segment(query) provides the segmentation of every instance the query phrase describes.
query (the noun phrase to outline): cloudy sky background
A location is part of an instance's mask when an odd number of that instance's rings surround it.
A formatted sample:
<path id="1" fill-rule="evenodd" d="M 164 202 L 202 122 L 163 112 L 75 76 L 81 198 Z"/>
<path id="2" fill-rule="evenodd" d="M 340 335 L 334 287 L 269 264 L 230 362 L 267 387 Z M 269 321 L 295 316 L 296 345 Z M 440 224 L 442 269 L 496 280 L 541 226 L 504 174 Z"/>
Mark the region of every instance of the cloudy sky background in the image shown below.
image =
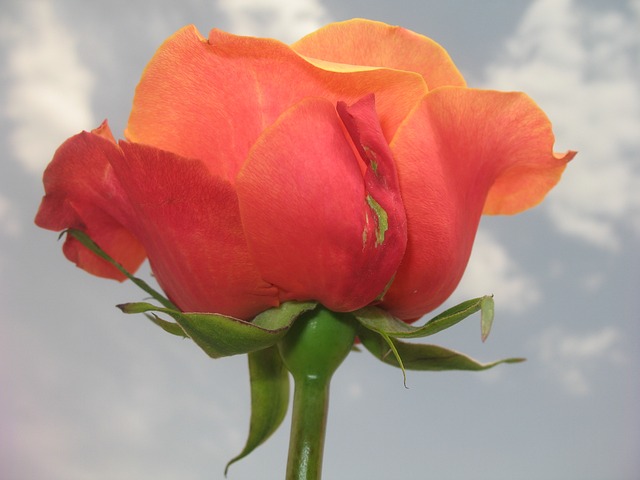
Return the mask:
<path id="1" fill-rule="evenodd" d="M 248 426 L 250 400 L 245 357 L 211 361 L 191 343 L 166 335 L 141 316 L 124 316 L 112 305 L 145 297 L 134 286 L 93 278 L 64 259 L 54 233 L 35 229 L 32 220 L 42 195 L 41 174 L 56 147 L 65 139 L 108 118 L 115 133 L 122 135 L 139 73 L 162 41 L 181 26 L 193 22 L 204 35 L 211 27 L 291 41 L 330 21 L 364 17 L 404 26 L 434 38 L 449 51 L 471 86 L 526 91 L 543 107 L 553 121 L 558 150 L 575 149 L 580 151 L 559 185 L 541 206 L 517 217 L 484 218 L 466 276 L 448 304 L 488 293 L 496 294 L 496 320 L 491 338 L 483 345 L 475 319 L 431 340 L 487 361 L 507 356 L 527 356 L 528 362 L 479 373 L 408 373 L 409 390 L 403 388 L 401 373 L 364 353 L 352 354 L 334 377 L 324 471 L 326 479 L 401 479 L 630 480 L 640 478 L 640 313 L 640 62 L 640 1 L 521 0 L 517 1 L 333 0 L 213 0 L 160 1 L 0 0 L 0 10 L 0 332 L 0 477 L 9 480 L 221 479 L 225 462 L 243 447 Z M 230 471 L 230 479 L 283 479 L 289 428 L 288 419 L 275 436 Z"/>

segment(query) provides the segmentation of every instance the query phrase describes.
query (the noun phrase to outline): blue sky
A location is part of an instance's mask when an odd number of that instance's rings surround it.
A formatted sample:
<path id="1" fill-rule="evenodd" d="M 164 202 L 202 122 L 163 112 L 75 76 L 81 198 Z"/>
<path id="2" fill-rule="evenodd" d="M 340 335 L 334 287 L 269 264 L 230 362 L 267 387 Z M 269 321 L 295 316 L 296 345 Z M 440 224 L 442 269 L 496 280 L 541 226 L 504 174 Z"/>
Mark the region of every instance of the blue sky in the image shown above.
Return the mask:
<path id="1" fill-rule="evenodd" d="M 8 480 L 221 479 L 225 462 L 243 447 L 248 426 L 249 396 L 245 357 L 212 361 L 190 343 L 164 334 L 141 316 L 123 316 L 113 305 L 144 298 L 134 286 L 93 278 L 64 259 L 54 233 L 36 229 L 32 220 L 42 195 L 41 174 L 56 147 L 68 137 L 107 118 L 121 137 L 140 72 L 162 40 L 185 24 L 194 23 L 205 34 L 212 26 L 241 34 L 272 36 L 289 42 L 330 21 L 362 16 L 401 25 L 431 37 L 446 47 L 472 87 L 527 91 L 553 120 L 558 150 L 580 150 L 560 183 L 541 206 L 516 217 L 484 218 L 465 278 L 447 305 L 491 292 L 496 296 L 496 319 L 491 337 L 483 345 L 474 320 L 434 337 L 432 341 L 487 361 L 507 356 L 527 356 L 528 362 L 479 373 L 409 373 L 406 390 L 400 372 L 380 363 L 366 353 L 352 353 L 334 378 L 325 463 L 326 479 L 388 479 L 633 480 L 640 477 L 640 347 L 640 83 L 640 1 L 534 0 L 530 1 L 234 0 L 144 1 L 4 0 L 0 5 L 0 146 L 4 154 L 0 162 L 0 475 Z M 288 418 L 275 436 L 229 472 L 232 479 L 283 479 L 288 436 Z"/>

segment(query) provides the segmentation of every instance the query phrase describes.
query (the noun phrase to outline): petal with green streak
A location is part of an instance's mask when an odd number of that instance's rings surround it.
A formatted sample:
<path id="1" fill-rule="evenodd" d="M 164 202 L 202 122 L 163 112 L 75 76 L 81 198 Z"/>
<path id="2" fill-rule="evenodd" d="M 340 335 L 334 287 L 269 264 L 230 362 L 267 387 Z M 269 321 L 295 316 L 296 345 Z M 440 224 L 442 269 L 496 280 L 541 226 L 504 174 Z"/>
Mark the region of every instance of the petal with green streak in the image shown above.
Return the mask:
<path id="1" fill-rule="evenodd" d="M 267 128 L 253 147 L 236 183 L 241 218 L 249 251 L 263 279 L 279 289 L 281 301 L 314 299 L 332 311 L 352 311 L 371 303 L 386 287 L 401 262 L 406 241 L 406 221 L 389 148 L 382 133 L 373 96 L 368 96 L 352 106 L 336 105 L 325 99 L 308 98 L 288 110 L 274 124 Z M 362 142 L 370 148 L 369 155 L 362 158 L 363 145 L 354 150 L 353 142 Z M 370 167 L 373 156 L 379 160 L 377 176 Z M 372 208 L 368 195 L 375 198 L 377 209 Z"/>

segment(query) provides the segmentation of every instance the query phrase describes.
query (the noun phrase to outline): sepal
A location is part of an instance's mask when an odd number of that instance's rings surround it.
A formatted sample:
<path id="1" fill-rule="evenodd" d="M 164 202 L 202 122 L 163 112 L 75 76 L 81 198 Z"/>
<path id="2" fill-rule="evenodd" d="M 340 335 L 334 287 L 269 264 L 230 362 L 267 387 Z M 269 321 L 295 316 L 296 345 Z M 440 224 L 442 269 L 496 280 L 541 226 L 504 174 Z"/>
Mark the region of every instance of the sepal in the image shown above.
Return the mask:
<path id="1" fill-rule="evenodd" d="M 179 324 L 165 320 L 161 318 L 155 314 L 151 314 L 145 313 L 146 317 L 161 328 L 168 333 L 185 338 L 188 338 L 188 336 Z"/>
<path id="2" fill-rule="evenodd" d="M 381 335 L 363 328 L 359 333 L 359 337 L 362 343 L 375 357 L 388 364 L 410 370 L 431 371 L 457 370 L 474 371 L 486 370 L 502 363 L 518 363 L 526 360 L 523 358 L 509 358 L 487 363 L 481 363 L 459 352 L 435 345 L 403 342 L 393 338 L 386 339 Z"/>
<path id="3" fill-rule="evenodd" d="M 258 314 L 251 322 L 232 317 L 213 313 L 183 313 L 173 303 L 142 280 L 132 275 L 119 263 L 111 257 L 85 233 L 76 229 L 69 229 L 64 232 L 71 235 L 92 252 L 111 264 L 164 307 L 160 307 L 146 302 L 137 302 L 117 305 L 125 313 L 144 313 L 147 318 L 167 332 L 173 335 L 190 338 L 211 357 L 215 358 L 257 351 L 275 345 L 285 334 L 295 319 L 303 313 L 316 308 L 317 302 L 287 302 Z M 175 323 L 162 319 L 153 312 L 163 313 L 173 318 Z"/>
<path id="4" fill-rule="evenodd" d="M 245 457 L 264 442 L 275 432 L 282 422 L 287 412 L 289 400 L 289 393 L 290 385 L 288 372 L 284 365 L 276 345 L 262 350 L 248 353 L 251 391 L 251 416 L 249 433 L 247 441 L 242 451 L 228 462 L 224 473 L 226 477 L 229 468 L 232 464 Z"/>
<path id="5" fill-rule="evenodd" d="M 524 361 L 524 358 L 511 358 L 483 364 L 461 353 L 434 345 L 401 342 L 398 338 L 419 338 L 433 335 L 454 325 L 480 310 L 481 316 L 481 340 L 485 341 L 490 332 L 494 315 L 494 304 L 492 296 L 484 296 L 463 302 L 438 315 L 421 326 L 416 327 L 403 322 L 386 311 L 374 306 L 365 307 L 352 313 L 359 323 L 358 336 L 363 345 L 376 357 L 386 363 L 400 368 L 403 373 L 404 382 L 406 387 L 406 370 L 440 371 L 445 370 L 469 370 L 474 371 L 485 370 L 502 363 L 514 363 Z"/>
<path id="6" fill-rule="evenodd" d="M 492 326 L 494 309 L 492 296 L 484 296 L 463 302 L 449 309 L 430 320 L 423 326 L 415 327 L 396 318 L 386 311 L 374 306 L 368 306 L 352 313 L 363 327 L 383 335 L 402 338 L 419 338 L 432 335 L 453 326 L 476 312 L 481 311 L 481 332 L 483 342 L 487 337 Z"/>
<path id="7" fill-rule="evenodd" d="M 161 323 L 155 322 L 165 330 L 175 334 L 176 328 L 172 325 L 177 325 L 208 355 L 213 358 L 217 358 L 257 351 L 275 345 L 285 334 L 296 318 L 305 312 L 313 309 L 318 305 L 314 302 L 287 302 L 278 307 L 270 309 L 256 316 L 251 322 L 224 315 L 208 313 L 185 313 L 177 310 L 160 307 L 144 302 L 122 304 L 117 306 L 125 313 L 137 313 L 158 312 L 166 314 L 175 320 L 175 324 L 160 319 Z"/>

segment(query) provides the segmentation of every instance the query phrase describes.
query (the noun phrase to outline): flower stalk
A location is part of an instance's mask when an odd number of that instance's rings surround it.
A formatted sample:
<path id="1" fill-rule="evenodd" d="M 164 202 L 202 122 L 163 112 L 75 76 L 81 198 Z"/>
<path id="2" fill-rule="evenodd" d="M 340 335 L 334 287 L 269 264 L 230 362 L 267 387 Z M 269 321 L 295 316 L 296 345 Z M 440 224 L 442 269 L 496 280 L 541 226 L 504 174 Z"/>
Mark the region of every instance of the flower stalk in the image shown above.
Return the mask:
<path id="1" fill-rule="evenodd" d="M 280 353 L 285 365 L 294 378 L 295 386 L 286 480 L 319 480 L 321 476 L 324 442 L 326 430 L 330 382 L 333 374 L 351 350 L 356 334 L 354 319 L 350 315 L 334 313 L 321 307 L 303 316 L 296 321 L 289 332 L 279 344 Z"/>
<path id="2" fill-rule="evenodd" d="M 329 396 L 329 380 L 322 378 L 306 377 L 295 381 L 294 401 L 286 477 L 287 480 L 317 480 L 321 478 L 322 462 L 327 419 Z"/>

